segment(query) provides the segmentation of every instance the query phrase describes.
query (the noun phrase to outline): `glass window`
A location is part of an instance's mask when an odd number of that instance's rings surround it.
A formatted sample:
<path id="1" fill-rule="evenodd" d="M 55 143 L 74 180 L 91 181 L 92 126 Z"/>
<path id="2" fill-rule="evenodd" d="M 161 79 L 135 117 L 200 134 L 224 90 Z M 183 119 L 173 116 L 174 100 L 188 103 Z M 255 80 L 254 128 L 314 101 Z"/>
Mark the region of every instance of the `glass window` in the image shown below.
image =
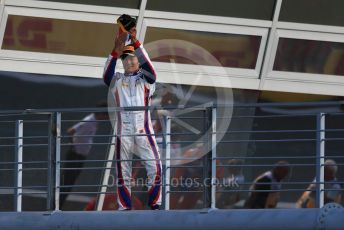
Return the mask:
<path id="1" fill-rule="evenodd" d="M 117 25 L 113 24 L 90 22 L 77 21 L 56 19 L 10 15 L 7 22 L 2 48 L 2 49 L 38 52 L 57 53 L 62 54 L 78 55 L 104 57 L 108 55 L 112 48 L 114 39 L 117 29 Z"/>
<path id="2" fill-rule="evenodd" d="M 231 17 L 246 18 L 268 20 L 272 20 L 273 12 L 274 10 L 275 0 L 242 0 L 238 1 L 236 0 L 215 0 L 211 1 L 205 0 L 187 0 L 189 1 L 181 0 L 168 1 L 154 0 L 148 0 L 146 9 L 150 10 L 161 11 L 184 13 L 201 14 L 205 15 L 222 16 Z"/>
<path id="3" fill-rule="evenodd" d="M 308 40 L 284 38 L 280 38 L 279 41 L 276 57 L 273 69 L 280 71 L 286 71 L 308 73 L 326 74 L 337 75 L 344 75 L 344 43 L 321 41 Z"/>
<path id="4" fill-rule="evenodd" d="M 145 44 L 165 39 L 175 39 L 190 42 L 201 47 L 207 51 L 218 60 L 221 65 L 225 67 L 230 67 L 254 69 L 256 65 L 257 58 L 260 45 L 261 37 L 259 36 L 228 34 L 204 32 L 184 30 L 170 29 L 152 27 L 148 27 L 145 39 Z M 177 63 L 188 64 L 194 64 L 211 65 L 204 55 L 191 47 L 184 47 L 176 46 L 176 44 L 168 43 L 161 47 L 157 47 L 149 50 L 150 55 L 154 61 L 169 62 L 172 60 Z M 167 55 L 158 55 L 166 51 L 168 50 Z M 184 57 L 192 57 L 192 60 Z M 158 54 L 153 52 L 159 52 Z"/>
<path id="5" fill-rule="evenodd" d="M 106 6 L 119 7 L 128 8 L 132 8 L 139 9 L 140 5 L 140 0 L 97 0 L 45 0 L 43 1 L 58 2 L 68 3 L 81 4 L 93 5 Z"/>
<path id="6" fill-rule="evenodd" d="M 344 16 L 343 12 L 344 6 L 344 0 L 330 0 L 332 1 L 325 0 L 286 0 L 282 2 L 282 6 L 279 20 L 283 21 L 292 22 L 305 23 L 316 24 L 329 25 L 340 26 L 344 26 Z"/>

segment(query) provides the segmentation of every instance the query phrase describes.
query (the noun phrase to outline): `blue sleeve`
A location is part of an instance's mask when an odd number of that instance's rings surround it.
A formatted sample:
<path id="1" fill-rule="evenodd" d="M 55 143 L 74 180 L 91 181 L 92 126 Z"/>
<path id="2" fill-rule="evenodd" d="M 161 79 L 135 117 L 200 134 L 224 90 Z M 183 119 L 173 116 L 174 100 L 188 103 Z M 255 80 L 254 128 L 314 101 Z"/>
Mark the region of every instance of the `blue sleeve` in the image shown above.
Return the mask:
<path id="1" fill-rule="evenodd" d="M 137 41 L 133 44 L 135 48 L 136 57 L 137 56 L 140 63 L 140 67 L 142 70 L 144 79 L 150 84 L 154 84 L 156 80 L 156 73 L 152 63 L 146 51 L 143 47 L 139 42 L 140 41 Z"/>
<path id="2" fill-rule="evenodd" d="M 113 52 L 109 56 L 106 62 L 104 69 L 103 75 L 103 79 L 104 83 L 108 86 L 110 86 L 112 80 L 115 74 L 115 70 L 117 59 L 117 53 Z"/>

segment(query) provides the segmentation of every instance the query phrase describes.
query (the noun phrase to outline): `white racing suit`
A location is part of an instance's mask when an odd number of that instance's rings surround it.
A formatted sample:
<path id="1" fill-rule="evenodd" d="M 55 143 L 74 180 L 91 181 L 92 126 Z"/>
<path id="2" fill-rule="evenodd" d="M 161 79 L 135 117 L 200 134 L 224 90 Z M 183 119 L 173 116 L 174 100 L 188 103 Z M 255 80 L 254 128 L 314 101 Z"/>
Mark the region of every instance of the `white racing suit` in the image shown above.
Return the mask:
<path id="1" fill-rule="evenodd" d="M 117 112 L 115 128 L 116 130 L 116 143 L 115 148 L 117 180 L 118 203 L 120 210 L 132 209 L 131 196 L 132 159 L 134 153 L 142 159 L 147 171 L 148 183 L 148 195 L 149 193 L 148 205 L 153 208 L 161 204 L 161 185 L 162 177 L 160 156 L 153 129 L 150 116 L 150 111 L 146 109 L 143 111 L 125 111 Z M 138 41 L 134 43 L 135 53 L 140 63 L 140 69 L 135 73 L 128 75 L 121 73 L 115 72 L 115 68 L 118 55 L 115 51 L 108 58 L 104 70 L 103 79 L 106 84 L 111 87 L 112 93 L 115 97 L 116 106 L 120 107 L 143 106 L 149 106 L 151 98 L 155 88 L 156 75 L 151 62 L 143 46 Z"/>

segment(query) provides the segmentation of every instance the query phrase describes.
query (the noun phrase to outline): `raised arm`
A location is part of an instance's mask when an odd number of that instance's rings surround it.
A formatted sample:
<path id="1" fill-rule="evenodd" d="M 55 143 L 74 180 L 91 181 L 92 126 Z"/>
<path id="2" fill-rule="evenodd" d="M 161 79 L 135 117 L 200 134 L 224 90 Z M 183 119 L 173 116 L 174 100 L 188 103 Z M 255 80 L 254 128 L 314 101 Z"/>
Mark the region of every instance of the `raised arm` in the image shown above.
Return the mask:
<path id="1" fill-rule="evenodd" d="M 155 70 L 147 53 L 142 44 L 137 40 L 136 35 L 136 28 L 133 28 L 130 32 L 132 42 L 135 49 L 135 55 L 137 56 L 140 63 L 140 68 L 141 68 L 144 75 L 143 76 L 147 82 L 151 84 L 155 83 L 156 79 L 156 74 Z"/>
<path id="2" fill-rule="evenodd" d="M 110 55 L 109 55 L 107 60 L 105 64 L 103 75 L 103 80 L 106 85 L 110 86 L 111 81 L 114 76 L 115 72 L 116 62 L 117 62 L 118 54 L 116 51 L 112 51 Z"/>
<path id="3" fill-rule="evenodd" d="M 135 53 L 140 63 L 140 68 L 141 68 L 144 75 L 144 77 L 148 83 L 152 84 L 155 83 L 156 79 L 156 74 L 155 70 L 147 53 L 142 44 L 137 40 L 135 40 L 137 41 L 133 44 L 135 49 Z"/>
<path id="4" fill-rule="evenodd" d="M 112 80 L 115 74 L 115 69 L 118 57 L 121 55 L 122 50 L 124 46 L 124 39 L 126 38 L 126 34 L 122 34 L 122 35 L 116 37 L 114 47 L 110 55 L 109 55 L 105 64 L 103 75 L 103 80 L 106 85 L 110 86 Z"/>

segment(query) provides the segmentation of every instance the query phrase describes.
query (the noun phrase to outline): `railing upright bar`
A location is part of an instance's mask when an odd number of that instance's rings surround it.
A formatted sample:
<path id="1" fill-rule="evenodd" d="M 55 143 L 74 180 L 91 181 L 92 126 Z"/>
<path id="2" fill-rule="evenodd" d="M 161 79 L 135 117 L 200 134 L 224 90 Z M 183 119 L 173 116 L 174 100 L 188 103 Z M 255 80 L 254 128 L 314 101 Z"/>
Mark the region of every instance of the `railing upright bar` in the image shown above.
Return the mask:
<path id="1" fill-rule="evenodd" d="M 15 163 L 16 161 L 15 170 L 15 187 L 16 185 L 15 192 L 14 203 L 15 211 L 17 212 L 21 212 L 22 210 L 22 174 L 23 170 L 22 172 L 23 163 L 22 165 L 23 157 L 23 120 L 18 120 L 16 121 L 15 132 L 16 137 L 15 144 Z"/>
<path id="2" fill-rule="evenodd" d="M 102 181 L 102 186 L 100 189 L 100 194 L 98 198 L 97 203 L 96 209 L 97 211 L 101 211 L 103 208 L 103 206 L 105 198 L 105 193 L 107 189 L 107 185 L 109 180 L 110 175 L 114 157 L 115 155 L 115 145 L 111 144 L 109 148 L 108 153 L 107 161 L 106 163 Z M 116 143 L 116 138 L 117 138 L 115 129 L 113 129 L 113 134 L 111 139 L 111 143 Z"/>
<path id="3" fill-rule="evenodd" d="M 59 184 L 60 182 L 55 181 L 57 176 L 56 173 L 56 168 L 57 164 L 56 157 L 57 151 L 56 153 L 57 147 L 57 136 L 58 130 L 58 126 L 60 126 L 58 120 L 59 116 L 61 121 L 61 113 L 59 112 L 54 112 L 49 115 L 48 130 L 48 137 L 49 135 L 48 144 L 48 156 L 47 177 L 47 210 L 51 211 L 54 210 L 60 207 L 55 207 L 56 198 L 55 195 L 56 195 L 57 183 Z"/>
<path id="4" fill-rule="evenodd" d="M 204 184 L 203 204 L 203 208 L 211 208 L 212 198 L 212 131 L 211 133 L 212 127 L 212 107 L 207 107 L 204 112 L 205 113 L 204 130 L 204 141 L 205 145 L 204 148 L 205 154 L 203 160 L 203 175 L 204 181 L 210 181 L 210 183 L 208 184 Z"/>
<path id="5" fill-rule="evenodd" d="M 316 124 L 318 132 L 317 131 L 316 152 L 317 155 L 316 162 L 316 207 L 321 209 L 324 205 L 324 166 L 325 158 L 324 160 L 325 154 L 325 113 L 319 113 L 316 118 L 318 118 L 316 120 L 317 124 Z"/>
<path id="6" fill-rule="evenodd" d="M 217 158 L 216 149 L 217 142 L 216 137 L 216 133 L 217 111 L 215 107 L 213 109 L 212 107 L 212 112 L 211 116 L 212 122 L 211 126 L 212 130 L 211 139 L 211 155 L 212 159 L 211 168 L 211 174 L 212 178 L 211 183 L 211 208 L 216 208 L 216 164 L 216 156 Z"/>
<path id="7" fill-rule="evenodd" d="M 163 178 L 164 184 L 164 188 L 165 190 L 164 195 L 165 193 L 164 202 L 164 206 L 165 210 L 169 210 L 170 208 L 170 172 L 171 168 L 170 167 L 171 163 L 170 159 L 171 153 L 171 143 L 170 145 L 171 137 L 171 118 L 168 116 L 166 116 L 165 119 L 166 128 L 165 143 L 165 178 Z"/>
<path id="8" fill-rule="evenodd" d="M 55 121 L 55 131 L 54 135 L 55 143 L 54 149 L 55 147 L 55 163 L 56 161 L 55 170 L 55 210 L 60 210 L 60 186 L 61 166 L 61 113 L 56 113 L 54 117 Z"/>

